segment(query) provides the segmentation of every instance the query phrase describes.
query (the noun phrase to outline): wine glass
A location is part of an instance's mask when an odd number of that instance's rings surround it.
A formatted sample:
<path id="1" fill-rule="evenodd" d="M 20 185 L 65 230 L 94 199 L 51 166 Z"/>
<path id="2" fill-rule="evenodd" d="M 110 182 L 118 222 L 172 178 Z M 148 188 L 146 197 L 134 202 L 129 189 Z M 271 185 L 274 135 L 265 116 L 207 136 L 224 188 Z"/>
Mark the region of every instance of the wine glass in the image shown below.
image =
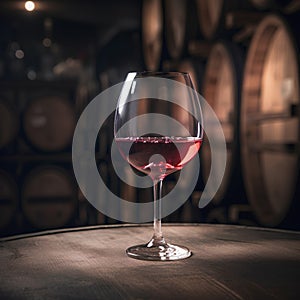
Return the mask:
<path id="1" fill-rule="evenodd" d="M 202 115 L 198 94 L 194 90 L 192 82 L 188 73 L 176 72 L 130 72 L 127 76 L 120 93 L 114 121 L 114 130 L 115 140 L 121 154 L 132 167 L 150 176 L 153 181 L 154 205 L 154 234 L 148 243 L 131 247 L 126 250 L 128 257 L 146 260 L 177 260 L 186 258 L 191 255 L 191 251 L 186 247 L 167 243 L 163 236 L 161 228 L 161 206 L 162 186 L 163 179 L 168 175 L 182 169 L 197 153 L 201 146 L 203 134 Z"/>

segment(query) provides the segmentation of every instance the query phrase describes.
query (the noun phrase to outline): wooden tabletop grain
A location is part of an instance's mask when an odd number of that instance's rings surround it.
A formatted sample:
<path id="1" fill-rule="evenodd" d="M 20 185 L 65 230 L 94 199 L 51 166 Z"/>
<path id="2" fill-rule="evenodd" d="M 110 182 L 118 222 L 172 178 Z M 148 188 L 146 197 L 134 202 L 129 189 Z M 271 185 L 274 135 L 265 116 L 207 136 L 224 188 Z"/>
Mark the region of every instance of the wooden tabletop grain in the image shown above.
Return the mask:
<path id="1" fill-rule="evenodd" d="M 0 243 L 0 299 L 201 299 L 300 299 L 300 233 L 296 232 L 234 226 L 218 225 L 165 225 L 163 228 L 166 239 L 171 242 L 187 246 L 192 250 L 193 256 L 185 260 L 168 262 L 142 261 L 127 257 L 124 250 L 129 246 L 145 242 L 150 239 L 153 229 L 149 226 L 102 226 L 80 229 L 48 232 L 41 234 L 2 239 Z"/>

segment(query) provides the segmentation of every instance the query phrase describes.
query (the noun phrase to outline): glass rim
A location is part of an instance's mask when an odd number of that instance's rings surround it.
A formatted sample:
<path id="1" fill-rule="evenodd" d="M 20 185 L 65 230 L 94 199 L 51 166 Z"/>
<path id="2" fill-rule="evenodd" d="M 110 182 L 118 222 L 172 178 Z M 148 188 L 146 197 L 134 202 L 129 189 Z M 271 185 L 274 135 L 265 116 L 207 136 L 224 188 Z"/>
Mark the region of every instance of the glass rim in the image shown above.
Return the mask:
<path id="1" fill-rule="evenodd" d="M 135 71 L 131 71 L 126 74 L 136 74 L 135 77 L 147 77 L 156 76 L 160 77 L 167 76 L 173 77 L 180 76 L 189 76 L 189 74 L 188 72 L 176 71 Z"/>

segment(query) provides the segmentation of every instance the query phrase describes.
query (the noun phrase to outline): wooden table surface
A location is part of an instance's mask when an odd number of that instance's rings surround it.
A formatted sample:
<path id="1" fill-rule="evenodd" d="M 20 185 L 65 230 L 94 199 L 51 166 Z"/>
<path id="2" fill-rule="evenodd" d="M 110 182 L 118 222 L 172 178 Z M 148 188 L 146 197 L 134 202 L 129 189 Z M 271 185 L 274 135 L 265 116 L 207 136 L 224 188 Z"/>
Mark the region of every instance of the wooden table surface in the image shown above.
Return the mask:
<path id="1" fill-rule="evenodd" d="M 0 299 L 186 299 L 300 299 L 300 233 L 296 232 L 223 225 L 163 225 L 163 232 L 168 241 L 188 246 L 193 251 L 193 256 L 185 260 L 169 262 L 143 261 L 126 257 L 125 250 L 128 246 L 148 241 L 152 234 L 152 228 L 148 226 L 103 226 L 82 229 L 50 232 L 40 235 L 2 239 L 0 243 Z"/>

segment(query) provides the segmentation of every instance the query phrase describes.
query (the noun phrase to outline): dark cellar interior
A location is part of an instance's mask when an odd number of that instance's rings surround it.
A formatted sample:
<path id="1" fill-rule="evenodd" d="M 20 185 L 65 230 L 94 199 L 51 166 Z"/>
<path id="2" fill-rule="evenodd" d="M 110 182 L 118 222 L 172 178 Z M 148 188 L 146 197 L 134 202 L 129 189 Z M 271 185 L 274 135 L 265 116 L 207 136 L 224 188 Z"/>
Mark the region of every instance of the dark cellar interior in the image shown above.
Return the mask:
<path id="1" fill-rule="evenodd" d="M 204 96 L 216 111 L 219 118 L 223 118 L 216 105 L 218 98 L 215 91 L 220 88 L 226 99 L 228 91 L 231 100 L 220 102 L 228 120 L 220 120 L 231 123 L 223 128 L 227 142 L 227 148 L 230 158 L 224 181 L 215 198 L 208 206 L 202 209 L 198 207 L 199 196 L 203 190 L 209 169 L 207 165 L 207 145 L 200 151 L 201 169 L 195 190 L 185 204 L 163 221 L 172 222 L 233 224 L 294 229 L 299 229 L 299 52 L 299 1 L 222 1 L 214 7 L 207 1 L 159 1 L 117 0 L 107 1 L 85 0 L 43 0 L 35 1 L 35 8 L 32 12 L 25 9 L 25 1 L 3 0 L 0 4 L 0 199 L 0 220 L 1 236 L 32 232 L 48 229 L 120 223 L 96 210 L 84 197 L 77 185 L 73 173 L 71 156 L 73 132 L 79 116 L 91 100 L 102 91 L 124 80 L 128 72 L 138 70 L 163 71 L 176 70 L 190 72 L 195 86 L 200 94 Z M 255 83 L 251 76 L 260 76 L 258 72 L 270 72 L 266 90 L 279 84 L 281 90 L 274 88 L 274 94 L 280 91 L 288 95 L 283 101 L 292 101 L 284 111 L 276 108 L 268 110 L 264 118 L 272 118 L 280 123 L 280 119 L 291 118 L 294 125 L 282 128 L 274 123 L 269 130 L 275 132 L 265 149 L 270 158 L 261 158 L 261 169 L 255 169 L 250 156 L 243 154 L 244 115 L 241 111 L 242 103 L 255 100 L 247 100 L 247 78 Z M 109 155 L 113 132 L 111 116 L 100 130 L 96 150 L 100 173 L 110 190 L 129 201 L 151 201 L 151 190 L 136 189 L 118 179 L 112 168 Z M 279 31 L 282 25 L 291 39 L 291 50 L 279 43 L 274 62 L 264 62 L 265 56 L 257 57 L 252 64 L 247 62 L 255 48 L 252 44 L 259 24 L 272 13 L 284 21 L 277 26 Z M 165 183 L 165 193 L 173 189 L 178 177 L 172 175 Z M 264 178 L 266 191 L 258 184 L 250 178 Z M 285 70 L 287 63 L 297 70 L 293 73 Z M 282 130 L 294 132 L 286 138 L 282 138 Z M 259 51 L 269 51 L 267 42 Z M 279 167 L 283 177 L 274 175 Z M 228 70 L 222 71 L 222 64 L 227 66 Z M 264 147 L 263 140 L 257 147 Z M 272 65 L 277 59 L 278 67 Z M 255 71 L 264 67 L 266 71 Z"/>

